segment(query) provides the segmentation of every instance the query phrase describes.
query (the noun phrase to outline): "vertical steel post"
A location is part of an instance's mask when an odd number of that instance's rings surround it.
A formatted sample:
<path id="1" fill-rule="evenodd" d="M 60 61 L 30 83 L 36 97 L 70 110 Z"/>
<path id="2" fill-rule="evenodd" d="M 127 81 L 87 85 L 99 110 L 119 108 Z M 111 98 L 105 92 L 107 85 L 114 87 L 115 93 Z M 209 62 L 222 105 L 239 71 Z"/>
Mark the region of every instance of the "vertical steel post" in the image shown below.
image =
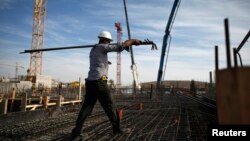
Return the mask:
<path id="1" fill-rule="evenodd" d="M 235 47 L 233 50 L 234 60 L 235 68 L 239 67 L 238 66 L 237 59 L 237 51 Z"/>
<path id="2" fill-rule="evenodd" d="M 211 81 L 209 82 L 211 86 L 212 84 L 212 72 L 210 70 L 209 74 L 210 80 Z"/>
<path id="3" fill-rule="evenodd" d="M 217 72 L 219 67 L 218 56 L 218 46 L 215 46 L 215 71 Z"/>
<path id="4" fill-rule="evenodd" d="M 229 29 L 229 25 L 227 17 L 224 21 L 225 31 L 225 36 L 226 50 L 227 63 L 227 67 L 230 68 L 231 68 L 231 63 L 230 48 L 230 44 Z"/>

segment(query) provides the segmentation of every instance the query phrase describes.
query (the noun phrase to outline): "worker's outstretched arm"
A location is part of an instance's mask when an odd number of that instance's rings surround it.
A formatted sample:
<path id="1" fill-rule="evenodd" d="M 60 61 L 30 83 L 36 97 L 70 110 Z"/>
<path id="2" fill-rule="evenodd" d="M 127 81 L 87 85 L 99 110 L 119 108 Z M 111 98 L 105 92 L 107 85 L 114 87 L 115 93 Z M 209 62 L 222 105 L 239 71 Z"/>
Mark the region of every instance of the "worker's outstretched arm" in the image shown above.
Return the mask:
<path id="1" fill-rule="evenodd" d="M 142 41 L 137 39 L 129 39 L 131 40 L 126 40 L 124 43 L 124 45 L 125 49 L 130 47 L 132 45 L 141 45 Z"/>
<path id="2" fill-rule="evenodd" d="M 151 51 L 152 50 L 157 50 L 157 47 L 155 43 L 154 42 L 147 39 L 142 42 L 141 40 L 135 39 L 129 39 L 131 40 L 126 40 L 124 43 L 124 49 L 127 51 L 129 51 L 129 47 L 133 45 L 137 45 L 135 46 L 142 45 L 152 45 Z"/>

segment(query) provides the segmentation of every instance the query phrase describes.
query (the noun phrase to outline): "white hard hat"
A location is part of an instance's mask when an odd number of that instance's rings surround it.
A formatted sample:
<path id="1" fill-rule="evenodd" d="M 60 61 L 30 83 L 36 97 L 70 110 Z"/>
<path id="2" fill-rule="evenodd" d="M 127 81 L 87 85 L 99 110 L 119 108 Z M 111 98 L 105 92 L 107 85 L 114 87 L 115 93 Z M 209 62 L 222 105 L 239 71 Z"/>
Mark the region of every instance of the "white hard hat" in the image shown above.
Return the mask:
<path id="1" fill-rule="evenodd" d="M 106 38 L 111 40 L 112 42 L 112 37 L 110 32 L 106 31 L 102 31 L 99 35 L 98 38 Z"/>

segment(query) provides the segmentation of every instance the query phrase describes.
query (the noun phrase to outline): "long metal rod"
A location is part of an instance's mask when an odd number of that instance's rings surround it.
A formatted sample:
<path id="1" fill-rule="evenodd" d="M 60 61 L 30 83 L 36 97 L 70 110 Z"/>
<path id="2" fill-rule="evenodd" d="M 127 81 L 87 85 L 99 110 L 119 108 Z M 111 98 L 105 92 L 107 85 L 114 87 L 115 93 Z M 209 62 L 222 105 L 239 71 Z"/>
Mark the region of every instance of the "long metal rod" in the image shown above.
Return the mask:
<path id="1" fill-rule="evenodd" d="M 242 59 L 240 53 L 237 53 L 239 57 L 240 61 L 241 67 L 243 67 Z"/>
<path id="2" fill-rule="evenodd" d="M 237 52 L 238 53 L 243 46 L 250 36 L 250 29 L 240 44 L 236 50 Z"/>
<path id="3" fill-rule="evenodd" d="M 20 54 L 27 53 L 39 52 L 50 51 L 61 50 L 72 49 L 87 48 L 93 47 L 97 44 L 91 44 L 93 45 L 89 45 L 73 46 L 61 47 L 51 48 L 35 49 L 29 50 L 25 50 L 22 52 L 20 52 Z M 142 42 L 141 45 L 152 45 L 152 50 L 157 49 L 157 48 L 154 42 L 153 42 L 149 40 L 146 40 Z M 117 43 L 112 43 L 109 45 L 117 45 Z"/>
<path id="4" fill-rule="evenodd" d="M 236 50 L 236 54 L 238 54 L 240 61 L 241 67 L 243 67 L 243 65 L 240 53 L 239 52 L 243 46 L 250 36 L 250 29 L 240 44 Z"/>
<path id="5" fill-rule="evenodd" d="M 28 50 L 24 50 L 24 52 L 20 52 L 20 54 L 25 53 L 41 52 L 44 51 L 52 51 L 59 50 L 72 49 L 87 48 L 93 47 L 96 45 L 94 44 L 95 45 L 91 45 L 77 46 L 73 46 L 63 47 L 49 48 L 38 49 Z"/>

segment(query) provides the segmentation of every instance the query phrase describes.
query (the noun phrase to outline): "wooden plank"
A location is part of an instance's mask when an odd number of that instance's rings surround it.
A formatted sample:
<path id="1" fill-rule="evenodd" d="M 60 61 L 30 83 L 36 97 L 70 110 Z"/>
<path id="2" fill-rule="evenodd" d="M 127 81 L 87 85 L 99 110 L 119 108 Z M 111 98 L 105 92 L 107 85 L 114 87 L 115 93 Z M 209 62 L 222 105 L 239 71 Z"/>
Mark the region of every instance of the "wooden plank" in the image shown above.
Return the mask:
<path id="1" fill-rule="evenodd" d="M 43 106 L 46 110 L 48 107 L 49 97 L 48 96 L 44 96 L 43 99 Z"/>
<path id="2" fill-rule="evenodd" d="M 14 87 L 12 90 L 11 104 L 11 106 L 10 111 L 13 112 L 14 104 L 15 99 L 16 95 L 16 91 Z"/>
<path id="3" fill-rule="evenodd" d="M 8 108 L 8 99 L 3 99 L 1 103 L 0 102 L 1 108 L 1 114 L 7 114 Z"/>
<path id="4" fill-rule="evenodd" d="M 23 93 L 22 96 L 21 107 L 21 111 L 26 111 L 27 101 L 27 93 Z"/>
<path id="5" fill-rule="evenodd" d="M 24 109 L 31 108 L 31 110 L 36 110 L 36 108 L 43 107 L 46 105 L 47 109 L 49 106 L 54 106 L 59 104 L 55 102 L 48 103 L 48 102 L 45 104 L 36 104 L 26 105 L 26 108 Z M 74 105 L 76 103 L 80 103 L 83 101 L 81 100 L 72 100 L 74 101 L 69 101 L 61 102 L 61 105 L 67 104 L 71 104 Z"/>
<path id="6" fill-rule="evenodd" d="M 82 100 L 75 100 L 71 101 L 66 101 L 62 102 L 62 105 L 67 104 L 71 104 L 72 103 L 73 104 L 82 102 Z"/>
<path id="7" fill-rule="evenodd" d="M 218 120 L 219 124 L 250 124 L 250 101 L 249 103 L 250 97 L 250 69 L 249 67 L 245 67 L 243 68 L 234 68 L 222 70 L 217 71 L 216 74 L 217 78 L 216 79 L 216 96 L 218 116 Z"/>
<path id="8" fill-rule="evenodd" d="M 62 106 L 62 99 L 63 99 L 62 95 L 59 95 L 58 97 L 57 106 L 60 107 Z"/>

